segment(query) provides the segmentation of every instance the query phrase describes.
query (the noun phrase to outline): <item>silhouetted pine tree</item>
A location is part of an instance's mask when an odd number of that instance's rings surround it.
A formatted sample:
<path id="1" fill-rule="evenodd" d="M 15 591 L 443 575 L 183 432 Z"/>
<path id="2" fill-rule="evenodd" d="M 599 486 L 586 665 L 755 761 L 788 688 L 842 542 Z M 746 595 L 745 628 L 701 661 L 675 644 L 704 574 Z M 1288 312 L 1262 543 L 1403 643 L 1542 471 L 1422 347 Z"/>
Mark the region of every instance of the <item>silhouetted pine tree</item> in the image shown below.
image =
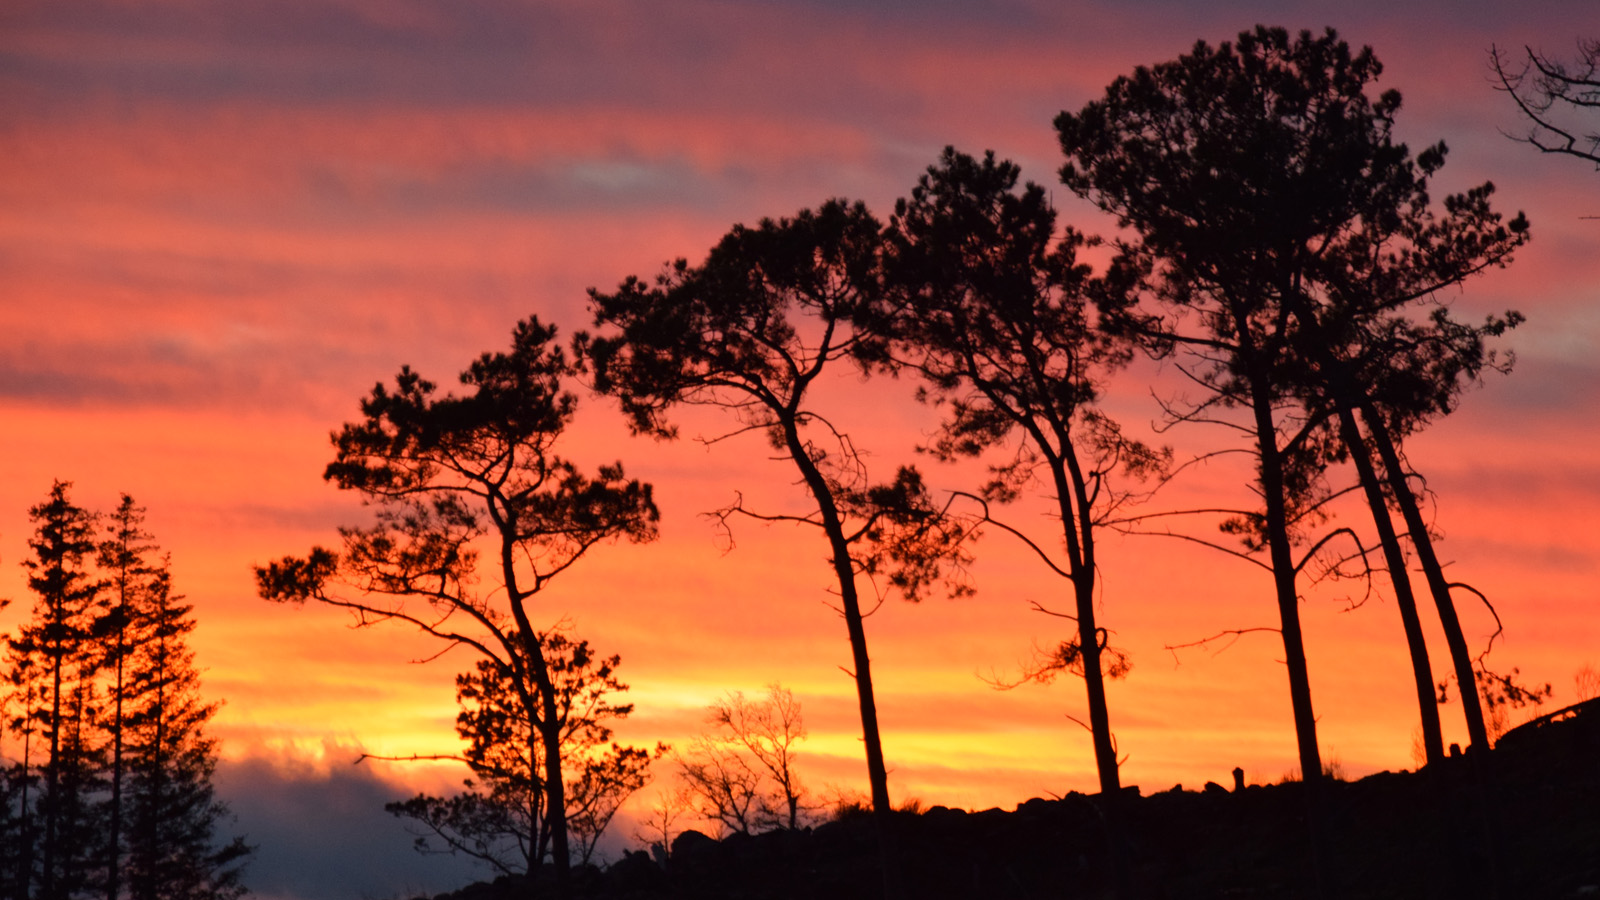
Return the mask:
<path id="1" fill-rule="evenodd" d="M 102 616 L 95 622 L 94 636 L 108 696 L 105 712 L 107 718 L 110 797 L 106 801 L 107 833 L 105 843 L 106 897 L 115 900 L 120 896 L 124 835 L 124 724 L 133 699 L 129 677 L 130 654 L 140 644 L 140 633 L 144 620 L 145 594 L 155 572 L 146 558 L 155 549 L 143 528 L 144 508 L 136 506 L 126 493 L 107 524 L 107 538 L 100 544 L 98 562 L 106 580 L 106 603 Z"/>
<path id="2" fill-rule="evenodd" d="M 219 848 L 214 841 L 216 826 L 228 813 L 211 786 L 217 746 L 203 731 L 216 706 L 200 701 L 198 675 L 184 640 L 194 626 L 190 607 L 171 594 L 168 565 L 143 529 L 143 511 L 126 494 L 110 519 L 107 540 L 96 542 L 97 516 L 69 502 L 66 483 L 57 482 L 46 502 L 30 511 L 38 526 L 27 566 L 36 600 L 32 620 L 10 641 L 5 672 L 5 724 L 21 757 L 10 764 L 0 788 L 0 897 L 45 900 L 91 897 L 175 900 L 230 900 L 241 895 L 239 865 L 251 849 L 237 838 Z"/>
<path id="3" fill-rule="evenodd" d="M 219 705 L 201 700 L 199 674 L 185 639 L 194 628 L 193 607 L 172 594 L 168 560 L 149 568 L 149 578 L 140 589 L 134 619 L 139 641 L 129 655 L 126 676 L 128 698 L 123 713 L 121 742 L 125 784 L 122 799 L 127 826 L 123 864 L 128 896 L 134 900 L 229 900 L 245 893 L 240 881 L 242 866 L 252 848 L 239 836 L 218 847 L 216 829 L 230 817 L 226 804 L 216 798 L 212 779 L 216 764 L 217 742 L 204 731 Z"/>
<path id="4" fill-rule="evenodd" d="M 467 763 L 472 773 L 463 792 L 447 798 L 423 794 L 385 806 L 391 814 L 416 821 L 432 834 L 417 839 L 418 851 L 460 854 L 477 859 L 503 874 L 533 873 L 551 853 L 555 823 L 547 799 L 541 708 L 527 709 L 512 672 L 494 660 L 480 658 L 472 671 L 457 675 L 457 732 L 469 744 L 463 756 L 438 757 Z M 622 804 L 647 782 L 652 753 L 648 749 L 617 744 L 610 723 L 630 715 L 634 706 L 613 701 L 629 688 L 614 674 L 621 657 L 597 657 L 587 641 L 571 639 L 556 630 L 536 636 L 548 659 L 560 747 L 566 779 L 564 817 L 575 861 L 589 863 L 599 840 Z M 666 749 L 658 744 L 654 756 Z"/>
<path id="5" fill-rule="evenodd" d="M 87 567 L 96 550 L 94 514 L 72 503 L 68 496 L 69 483 L 57 481 L 46 502 L 29 510 L 37 531 L 29 543 L 34 556 L 25 562 L 29 586 L 36 596 L 32 619 L 10 642 L 8 675 L 12 698 L 22 704 L 11 724 L 27 745 L 22 774 L 24 785 L 35 754 L 42 756 L 37 794 L 19 793 L 21 826 L 27 838 L 17 876 L 22 897 L 36 878 L 40 900 L 62 900 L 89 887 L 95 870 L 89 855 L 96 822 L 91 800 L 99 774 L 99 754 L 92 723 L 86 729 L 84 719 L 94 711 L 94 660 L 84 649 L 101 587 Z"/>
<path id="6" fill-rule="evenodd" d="M 32 765 L 38 754 L 38 725 L 30 714 L 34 706 L 38 682 L 32 671 L 34 661 L 19 658 L 12 651 L 5 674 L 5 729 L 15 736 L 20 758 L 8 762 L 5 779 L 8 795 L 7 809 L 12 822 L 7 832 L 16 843 L 6 843 L 0 853 L 6 897 L 27 898 L 31 884 L 37 827 L 32 805 L 38 791 L 38 776 Z"/>

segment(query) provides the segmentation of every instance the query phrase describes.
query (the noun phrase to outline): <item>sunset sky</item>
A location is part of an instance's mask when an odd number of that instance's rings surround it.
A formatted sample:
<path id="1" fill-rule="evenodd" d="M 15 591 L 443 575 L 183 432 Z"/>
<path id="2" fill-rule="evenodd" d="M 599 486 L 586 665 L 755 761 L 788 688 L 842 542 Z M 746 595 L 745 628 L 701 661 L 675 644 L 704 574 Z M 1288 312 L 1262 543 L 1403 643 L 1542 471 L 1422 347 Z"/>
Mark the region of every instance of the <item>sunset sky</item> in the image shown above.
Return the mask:
<path id="1" fill-rule="evenodd" d="M 1449 572 L 1491 596 L 1507 628 L 1489 663 L 1555 689 L 1553 707 L 1574 701 L 1572 675 L 1600 652 L 1600 171 L 1508 140 L 1522 125 L 1488 69 L 1490 44 L 1572 57 L 1578 36 L 1600 36 L 1594 0 L 1389 2 L 814 0 L 477 0 L 450 4 L 417 0 L 8 0 L 0 17 L 0 594 L 14 600 L 0 627 L 10 633 L 32 605 L 22 574 L 31 507 L 61 478 L 82 505 L 109 510 L 124 491 L 141 503 L 201 623 L 194 639 L 225 760 L 218 779 L 260 857 L 246 880 L 265 898 L 380 897 L 458 886 L 471 872 L 416 858 L 381 803 L 459 781 L 451 770 L 349 765 L 358 753 L 445 752 L 455 746 L 453 679 L 467 655 L 412 665 L 437 649 L 398 626 L 357 631 L 332 610 L 279 608 L 256 598 L 250 567 L 330 540 L 364 510 L 321 479 L 330 431 L 354 417 L 360 398 L 407 363 L 443 385 L 531 313 L 570 332 L 588 325 L 584 292 L 704 251 L 731 226 L 849 196 L 885 216 L 945 145 L 1010 158 L 1050 191 L 1065 220 L 1094 233 L 1112 225 L 1058 184 L 1054 115 L 1097 98 L 1112 78 L 1261 23 L 1338 31 L 1374 49 L 1404 100 L 1397 133 L 1415 149 L 1443 138 L 1451 149 L 1436 195 L 1494 180 L 1499 209 L 1527 212 L 1534 236 L 1509 268 L 1474 280 L 1450 300 L 1466 319 L 1517 308 L 1528 320 L 1502 343 L 1518 360 L 1408 447 L 1433 491 Z M 659 543 L 605 548 L 554 584 L 538 608 L 622 661 L 637 712 L 620 730 L 633 743 L 686 742 L 721 693 L 783 682 L 802 701 L 810 730 L 801 769 L 814 791 L 866 789 L 843 622 L 828 609 L 826 550 L 812 533 L 742 525 L 731 550 L 703 514 L 742 493 L 776 512 L 803 509 L 804 495 L 757 437 L 707 446 L 630 438 L 610 400 L 585 398 L 565 453 L 586 466 L 618 460 L 655 486 L 663 517 Z M 1063 623 L 1029 610 L 1029 601 L 1065 606 L 1065 587 L 997 532 L 978 545 L 974 598 L 886 604 L 868 622 L 893 797 L 979 809 L 1096 786 L 1079 681 L 996 692 L 984 678 L 1013 676 L 1032 648 L 1064 638 Z M 1276 635 L 1248 635 L 1224 652 L 1163 650 L 1225 629 L 1275 624 L 1270 580 L 1214 551 L 1158 538 L 1122 538 L 1105 548 L 1103 620 L 1135 666 L 1109 693 L 1125 782 L 1148 791 L 1226 781 L 1233 766 L 1272 782 L 1296 765 L 1288 695 Z M 1342 587 L 1310 593 L 1303 609 L 1322 750 L 1352 776 L 1409 766 L 1416 709 L 1398 614 L 1385 597 L 1347 612 Z M 840 379 L 823 400 L 881 473 L 916 459 L 937 490 L 971 488 L 971 474 L 913 454 L 933 421 L 905 381 Z M 1113 385 L 1108 407 L 1141 434 L 1158 415 L 1163 374 L 1144 364 Z M 1247 503 L 1239 468 L 1199 468 L 1151 508 L 1202 496 Z M 1228 436 L 1199 429 L 1167 434 L 1179 457 L 1220 447 Z M 1463 602 L 1469 640 L 1481 651 L 1493 622 Z M 1456 703 L 1443 709 L 1447 741 L 1466 741 Z M 684 434 L 716 434 L 717 420 L 689 418 Z M 1045 539 L 1049 524 L 1024 508 L 1018 521 Z M 1448 660 L 1435 628 L 1433 668 L 1444 679 Z"/>

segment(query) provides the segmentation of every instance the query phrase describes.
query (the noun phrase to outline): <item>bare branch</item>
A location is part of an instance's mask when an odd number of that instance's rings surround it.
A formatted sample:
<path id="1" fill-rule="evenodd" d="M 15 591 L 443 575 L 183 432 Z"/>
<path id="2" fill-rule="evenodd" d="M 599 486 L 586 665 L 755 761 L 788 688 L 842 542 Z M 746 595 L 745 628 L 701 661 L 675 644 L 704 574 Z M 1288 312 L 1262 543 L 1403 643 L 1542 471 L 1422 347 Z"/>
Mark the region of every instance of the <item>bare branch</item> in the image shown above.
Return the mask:
<path id="1" fill-rule="evenodd" d="M 1225 637 L 1231 638 L 1226 644 L 1212 653 L 1213 657 L 1227 650 L 1244 635 L 1251 633 L 1264 632 L 1281 634 L 1283 629 L 1263 626 L 1238 629 L 1228 629 L 1206 638 L 1191 642 L 1172 645 L 1165 645 L 1163 649 L 1173 653 L 1175 665 L 1180 664 L 1176 651 L 1182 649 L 1207 646 L 1211 643 Z"/>

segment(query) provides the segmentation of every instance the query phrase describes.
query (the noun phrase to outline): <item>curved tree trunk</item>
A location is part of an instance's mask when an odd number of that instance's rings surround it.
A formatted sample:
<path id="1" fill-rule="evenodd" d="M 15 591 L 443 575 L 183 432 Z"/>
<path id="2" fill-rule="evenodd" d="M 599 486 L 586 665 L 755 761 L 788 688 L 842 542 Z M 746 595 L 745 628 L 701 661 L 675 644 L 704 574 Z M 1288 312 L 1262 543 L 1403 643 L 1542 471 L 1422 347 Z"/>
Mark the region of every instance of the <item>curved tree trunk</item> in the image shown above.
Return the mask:
<path id="1" fill-rule="evenodd" d="M 1341 440 L 1350 454 L 1372 514 L 1401 617 L 1411 659 L 1423 738 L 1425 760 L 1430 766 L 1444 759 L 1441 723 L 1437 708 L 1431 664 L 1402 548 L 1391 517 L 1381 478 L 1373 465 L 1372 450 L 1361 431 L 1354 414 L 1354 399 L 1364 397 L 1360 388 L 1353 384 L 1348 365 L 1336 357 L 1326 341 L 1312 340 L 1312 344 L 1326 373 L 1325 386 L 1331 394 L 1339 419 Z M 1311 304 L 1299 290 L 1289 289 L 1283 293 L 1293 305 L 1296 318 L 1316 335 L 1322 331 Z"/>
<path id="2" fill-rule="evenodd" d="M 1077 500 L 1078 518 L 1073 520 L 1071 506 L 1064 498 L 1061 502 L 1062 521 L 1067 538 L 1091 735 L 1093 743 L 1101 796 L 1101 811 L 1105 821 L 1107 847 L 1114 897 L 1127 898 L 1132 896 L 1128 846 L 1123 827 L 1124 819 L 1119 767 L 1111 732 L 1100 641 L 1094 599 L 1095 570 L 1094 541 L 1088 499 L 1081 471 L 1069 450 L 1067 455 L 1072 477 L 1072 494 Z M 1058 496 L 1065 497 L 1064 485 L 1058 476 Z"/>
<path id="3" fill-rule="evenodd" d="M 569 882 L 570 859 L 568 833 L 565 810 L 565 794 L 561 760 L 561 725 L 556 708 L 553 685 L 540 655 L 534 668 L 535 678 L 541 692 L 544 720 L 540 729 L 540 736 L 543 743 L 547 802 L 545 817 L 551 837 L 551 854 L 555 869 L 559 896 L 566 896 Z M 536 874 L 530 871 L 530 879 Z"/>
<path id="4" fill-rule="evenodd" d="M 527 596 L 519 587 L 515 565 L 515 518 L 508 512 L 498 524 L 502 540 L 500 552 L 502 576 L 514 621 L 521 633 L 524 655 L 539 694 L 541 722 L 534 723 L 544 750 L 544 788 L 547 799 L 544 820 L 551 839 L 551 853 L 556 879 L 558 897 L 568 897 L 570 880 L 570 863 L 561 758 L 561 724 L 558 719 L 553 684 L 543 651 L 523 604 Z M 528 889 L 532 891 L 542 853 L 535 838 L 534 858 L 528 874 Z"/>
<path id="5" fill-rule="evenodd" d="M 570 878 L 570 859 L 565 807 L 565 795 L 561 756 L 561 724 L 556 704 L 553 682 L 543 655 L 543 648 L 535 638 L 529 621 L 519 602 L 513 602 L 513 607 L 519 628 L 523 630 L 524 649 L 530 674 L 539 693 L 540 721 L 534 723 L 538 741 L 543 751 L 545 808 L 543 819 L 546 832 L 550 840 L 550 851 L 555 872 L 558 897 L 568 897 Z M 529 838 L 533 842 L 528 877 L 528 887 L 531 895 L 542 856 L 542 842 L 536 834 Z"/>
<path id="6" fill-rule="evenodd" d="M 787 447 L 816 501 L 832 554 L 832 563 L 839 586 L 841 606 L 852 650 L 853 676 L 856 685 L 875 824 L 880 844 L 886 899 L 897 900 L 902 892 L 892 839 L 892 810 L 887 785 L 887 773 L 882 748 L 865 631 L 850 551 L 836 503 L 829 485 L 807 453 L 793 419 L 785 419 L 784 426 Z"/>
<path id="7" fill-rule="evenodd" d="M 1441 723 L 1434 688 L 1431 665 L 1403 552 L 1391 518 L 1386 497 L 1372 462 L 1369 448 L 1348 405 L 1341 402 L 1338 409 L 1342 439 L 1350 453 L 1374 519 L 1400 614 L 1410 654 L 1417 697 L 1426 763 L 1431 766 L 1444 760 Z"/>
<path id="8" fill-rule="evenodd" d="M 1370 401 L 1363 398 L 1360 407 L 1369 433 L 1384 463 L 1392 493 L 1401 511 L 1438 611 L 1457 679 L 1471 747 L 1487 751 L 1489 743 L 1472 660 L 1450 592 L 1415 495 L 1411 491 L 1398 450 L 1381 417 Z"/>
<path id="9" fill-rule="evenodd" d="M 1099 635 L 1094 599 L 1095 570 L 1094 541 L 1089 515 L 1089 504 L 1083 476 L 1070 447 L 1064 442 L 1060 463 L 1052 466 L 1070 567 L 1091 734 L 1094 748 L 1100 791 L 1109 801 L 1114 800 L 1121 787 L 1115 748 L 1112 742 Z"/>

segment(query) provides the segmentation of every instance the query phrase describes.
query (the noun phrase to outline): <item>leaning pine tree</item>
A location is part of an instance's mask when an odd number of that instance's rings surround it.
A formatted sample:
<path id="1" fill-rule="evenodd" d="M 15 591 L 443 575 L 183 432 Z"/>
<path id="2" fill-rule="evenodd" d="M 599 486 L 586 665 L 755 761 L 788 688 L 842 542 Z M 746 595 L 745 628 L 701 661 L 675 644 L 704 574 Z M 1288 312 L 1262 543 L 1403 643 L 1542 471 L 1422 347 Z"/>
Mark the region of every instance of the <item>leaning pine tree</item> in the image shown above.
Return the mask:
<path id="1" fill-rule="evenodd" d="M 1216 49 L 1202 44 L 1177 61 L 1139 70 L 1109 87 L 1105 98 L 1056 120 L 1068 162 L 1062 173 L 1067 186 L 1112 213 L 1135 235 L 1131 253 L 1159 275 L 1154 290 L 1168 325 L 1195 322 L 1201 327 L 1173 337 L 1190 350 L 1200 381 L 1224 401 L 1256 412 L 1267 542 L 1272 546 L 1304 768 L 1310 781 L 1317 751 L 1302 652 L 1291 641 L 1294 571 L 1283 548 L 1292 492 L 1281 498 L 1268 485 L 1291 484 L 1284 461 L 1311 448 L 1313 469 L 1346 456 L 1354 462 L 1373 515 L 1405 627 L 1429 761 L 1443 757 L 1431 673 L 1392 506 L 1399 513 L 1443 627 L 1472 745 L 1488 745 L 1473 663 L 1451 593 L 1456 587 L 1444 575 L 1403 454 L 1402 440 L 1454 408 L 1462 390 L 1487 370 L 1504 367 L 1485 343 L 1521 321 L 1515 312 L 1474 324 L 1453 319 L 1441 296 L 1474 274 L 1505 264 L 1528 235 L 1521 215 L 1507 221 L 1491 207 L 1492 183 L 1444 199 L 1441 210 L 1429 201 L 1429 181 L 1446 159 L 1442 142 L 1414 156 L 1391 136 L 1401 97 L 1393 90 L 1371 95 L 1382 68 L 1368 47 L 1355 52 L 1331 30 L 1321 36 L 1259 27 Z M 1272 408 L 1290 406 L 1306 434 L 1326 429 L 1336 440 L 1276 439 Z"/>
<path id="2" fill-rule="evenodd" d="M 964 565 L 973 525 L 944 514 L 914 467 L 900 466 L 892 482 L 869 482 L 865 455 L 832 421 L 833 412 L 814 389 L 840 374 L 883 358 L 886 335 L 874 327 L 881 319 L 881 225 L 863 205 L 834 200 L 792 217 L 732 228 L 697 267 L 680 258 L 652 281 L 629 276 L 612 294 L 590 289 L 591 306 L 599 335 L 579 337 L 578 347 L 588 357 L 597 390 L 617 397 L 635 432 L 669 440 L 679 433 L 671 417 L 687 405 L 719 407 L 730 423 L 724 437 L 753 432 L 763 435 L 774 458 L 788 462 L 808 500 L 792 513 L 759 513 L 738 502 L 715 513 L 724 523 L 738 514 L 757 521 L 782 521 L 815 529 L 826 542 L 840 612 L 848 634 L 866 765 L 888 897 L 901 892 L 890 843 L 891 806 L 865 627 L 880 582 L 912 602 Z M 959 594 L 968 588 L 956 581 L 950 589 Z"/>

